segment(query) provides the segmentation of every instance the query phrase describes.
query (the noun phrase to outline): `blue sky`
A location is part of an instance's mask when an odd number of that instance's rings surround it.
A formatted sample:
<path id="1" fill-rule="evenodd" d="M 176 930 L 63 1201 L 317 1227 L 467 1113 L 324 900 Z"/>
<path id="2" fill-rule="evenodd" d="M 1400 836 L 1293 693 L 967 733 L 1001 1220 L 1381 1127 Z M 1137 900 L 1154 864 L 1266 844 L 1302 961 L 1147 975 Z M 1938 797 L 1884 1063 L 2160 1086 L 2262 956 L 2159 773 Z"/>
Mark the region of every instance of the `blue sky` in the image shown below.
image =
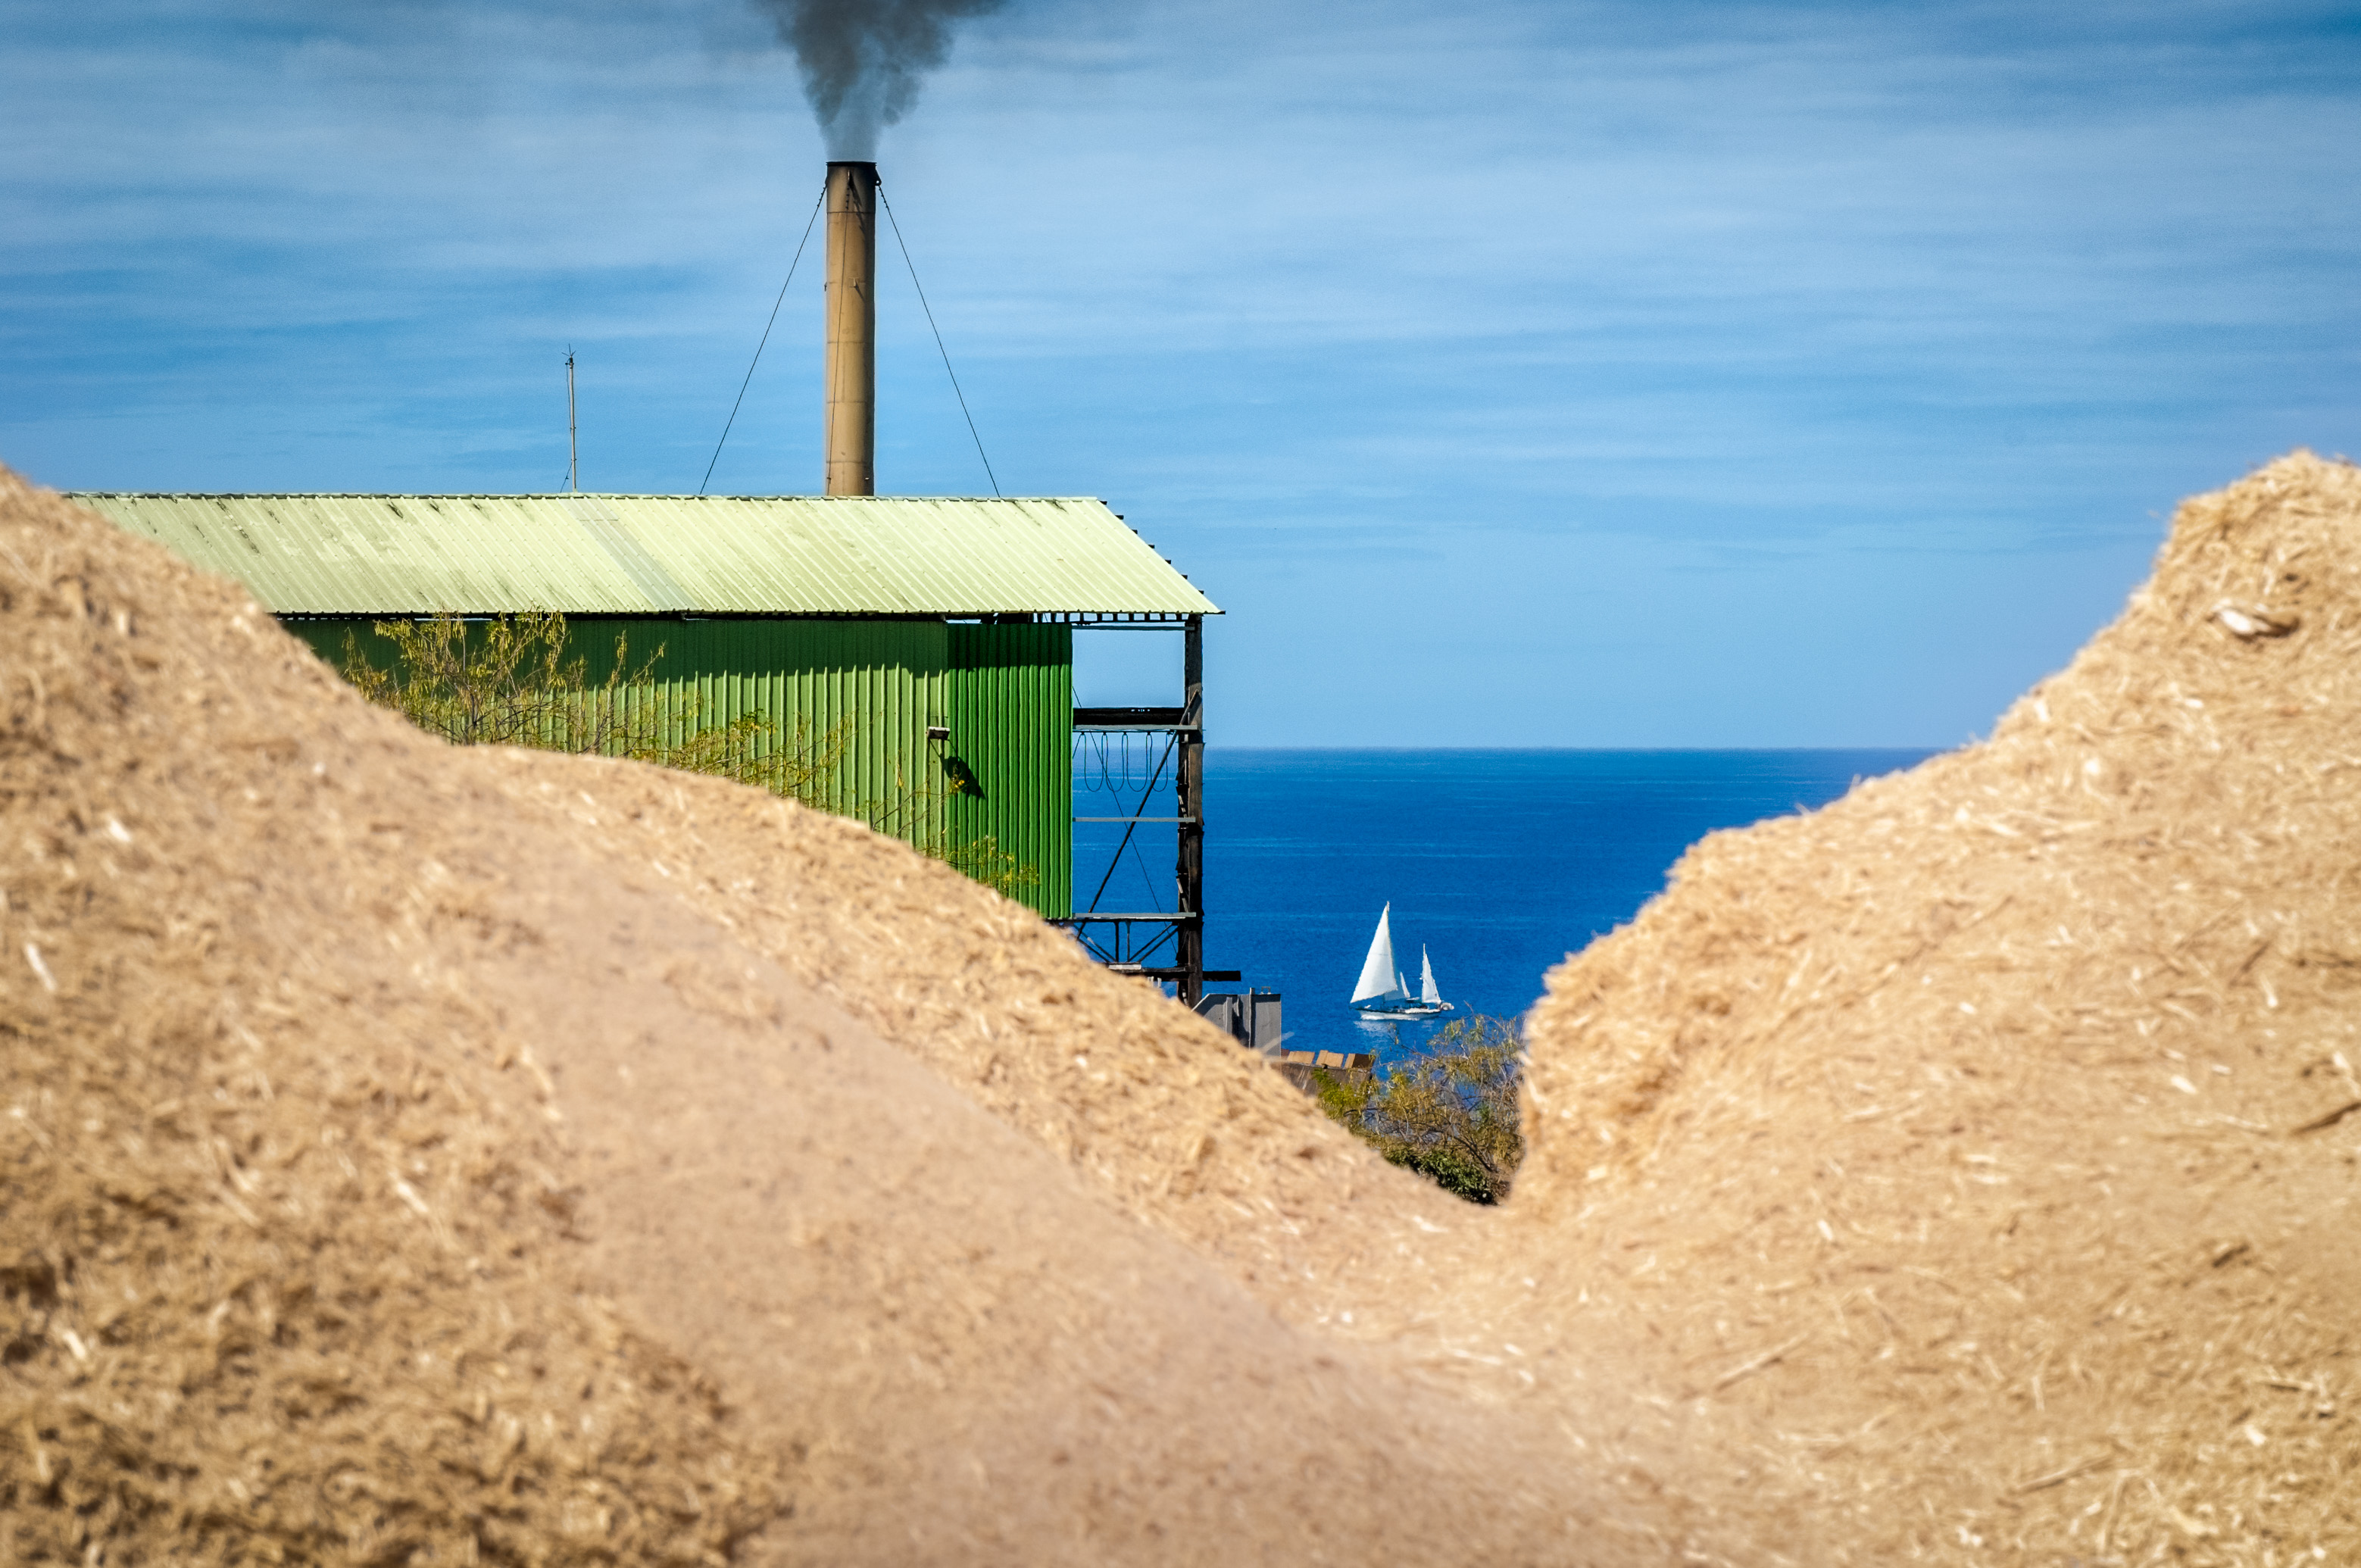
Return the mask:
<path id="1" fill-rule="evenodd" d="M 1781 5 L 1021 0 L 976 22 L 880 156 L 886 183 L 1005 491 L 1104 496 L 1232 613 L 1209 634 L 1213 739 L 1236 744 L 1692 746 L 1950 744 L 1974 732 L 2110 617 L 2145 570 L 2173 502 L 2291 447 L 2361 450 L 2361 14 L 2327 4 Z M 585 488 L 694 490 L 818 187 L 821 151 L 787 57 L 744 0 L 0 4 L 0 461 L 60 488 L 515 491 L 563 482 L 565 350 L 580 356 Z M 903 275 L 881 292 L 880 488 L 912 493 L 981 492 L 984 477 Z M 808 491 L 818 477 L 818 277 L 807 259 L 714 478 L 719 490 Z M 1172 640 L 1102 638 L 1082 670 L 1089 700 L 1162 696 Z"/>

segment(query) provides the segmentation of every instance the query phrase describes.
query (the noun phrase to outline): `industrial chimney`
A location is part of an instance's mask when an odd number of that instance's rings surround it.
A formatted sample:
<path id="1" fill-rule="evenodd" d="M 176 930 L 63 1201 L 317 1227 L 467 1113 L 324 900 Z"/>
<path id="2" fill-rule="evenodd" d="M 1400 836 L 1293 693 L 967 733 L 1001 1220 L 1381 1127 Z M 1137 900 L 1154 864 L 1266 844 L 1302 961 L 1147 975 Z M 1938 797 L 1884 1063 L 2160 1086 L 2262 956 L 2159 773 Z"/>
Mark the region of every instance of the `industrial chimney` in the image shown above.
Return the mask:
<path id="1" fill-rule="evenodd" d="M 827 496 L 874 495 L 875 313 L 873 285 L 876 255 L 877 170 L 873 161 L 832 161 L 828 164 L 824 461 Z"/>

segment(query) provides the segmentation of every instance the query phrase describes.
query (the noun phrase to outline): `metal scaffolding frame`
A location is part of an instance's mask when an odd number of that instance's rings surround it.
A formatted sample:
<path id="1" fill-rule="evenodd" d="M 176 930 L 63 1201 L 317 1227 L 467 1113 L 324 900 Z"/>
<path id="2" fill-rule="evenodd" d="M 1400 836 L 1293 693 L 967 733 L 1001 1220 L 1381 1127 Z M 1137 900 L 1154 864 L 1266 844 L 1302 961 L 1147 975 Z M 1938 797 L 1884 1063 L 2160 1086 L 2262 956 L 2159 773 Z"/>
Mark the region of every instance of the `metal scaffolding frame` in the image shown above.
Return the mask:
<path id="1" fill-rule="evenodd" d="M 1106 887 L 1104 878 L 1088 909 L 1053 922 L 1072 928 L 1092 955 L 1113 970 L 1176 983 L 1183 1004 L 1195 1007 L 1208 980 L 1237 981 L 1238 971 L 1207 971 L 1203 960 L 1203 702 L 1202 615 L 1073 619 L 1074 625 L 1149 629 L 1179 628 L 1183 633 L 1183 699 L 1179 707 L 1075 707 L 1072 723 L 1075 734 L 1148 733 L 1171 737 L 1133 814 L 1119 817 L 1075 817 L 1075 821 L 1124 822 L 1128 826 L 1115 854 L 1118 860 L 1139 826 L 1153 824 L 1176 827 L 1175 908 L 1172 912 L 1114 912 L 1097 907 Z M 1175 763 L 1176 817 L 1157 818 L 1143 815 L 1167 764 Z M 1170 963 L 1152 964 L 1169 941 L 1173 945 Z"/>

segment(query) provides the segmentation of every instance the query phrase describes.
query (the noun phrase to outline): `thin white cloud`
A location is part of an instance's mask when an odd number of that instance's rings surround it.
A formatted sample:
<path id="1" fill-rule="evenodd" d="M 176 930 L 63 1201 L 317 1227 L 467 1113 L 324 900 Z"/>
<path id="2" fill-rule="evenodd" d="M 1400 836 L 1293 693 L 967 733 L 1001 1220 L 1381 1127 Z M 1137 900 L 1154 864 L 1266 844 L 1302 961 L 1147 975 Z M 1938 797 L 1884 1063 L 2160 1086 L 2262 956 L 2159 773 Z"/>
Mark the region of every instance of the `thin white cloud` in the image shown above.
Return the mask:
<path id="1" fill-rule="evenodd" d="M 1999 584 L 1939 564 L 2004 551 L 2077 588 L 2038 601 L 2066 619 L 2002 656 L 1938 614 L 1943 702 L 1999 705 L 2032 654 L 2072 645 L 2141 568 L 2160 506 L 2291 444 L 2353 449 L 2356 232 L 2361 46 L 2331 5 L 1484 4 L 1023 0 L 969 25 L 917 114 L 885 142 L 886 182 L 1002 476 L 1022 489 L 1112 492 L 1211 586 L 1302 571 L 1262 621 L 1224 634 L 1278 660 L 1339 640 L 1389 571 L 1337 538 L 1445 562 L 1431 608 L 1462 622 L 1548 572 L 1630 573 L 1632 603 L 1675 591 L 1679 575 L 1769 556 L 1888 604 Z M 336 6 L 231 1 L 53 6 L 0 6 L 0 456 L 76 485 L 525 488 L 549 484 L 563 435 L 557 358 L 580 348 L 593 472 L 617 488 L 693 488 L 816 192 L 821 149 L 786 54 L 741 0 Z M 900 488 L 971 489 L 980 477 L 922 321 L 889 291 L 884 325 L 885 472 Z M 816 326 L 799 282 L 717 478 L 751 488 L 807 484 L 814 462 Z M 1735 616 L 1697 658 L 1757 661 L 1768 623 Z M 1902 728 L 1891 707 L 1855 740 L 1946 739 L 1984 713 Z M 1440 630 L 1390 633 L 1442 671 Z"/>

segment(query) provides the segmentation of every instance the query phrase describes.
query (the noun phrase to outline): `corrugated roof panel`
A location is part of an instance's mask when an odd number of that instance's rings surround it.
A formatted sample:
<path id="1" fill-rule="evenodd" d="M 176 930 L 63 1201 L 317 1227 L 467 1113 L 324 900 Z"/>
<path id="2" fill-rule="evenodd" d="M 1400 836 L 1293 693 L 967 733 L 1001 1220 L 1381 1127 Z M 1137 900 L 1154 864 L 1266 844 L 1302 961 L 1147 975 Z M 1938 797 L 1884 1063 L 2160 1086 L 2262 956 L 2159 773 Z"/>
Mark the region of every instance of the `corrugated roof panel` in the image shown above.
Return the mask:
<path id="1" fill-rule="evenodd" d="M 548 609 L 573 614 L 974 615 L 1016 613 L 1218 614 L 1219 609 L 1097 500 L 1085 499 L 547 496 L 227 496 L 85 493 L 73 498 L 208 568 L 242 580 L 278 614 L 390 615 Z"/>

